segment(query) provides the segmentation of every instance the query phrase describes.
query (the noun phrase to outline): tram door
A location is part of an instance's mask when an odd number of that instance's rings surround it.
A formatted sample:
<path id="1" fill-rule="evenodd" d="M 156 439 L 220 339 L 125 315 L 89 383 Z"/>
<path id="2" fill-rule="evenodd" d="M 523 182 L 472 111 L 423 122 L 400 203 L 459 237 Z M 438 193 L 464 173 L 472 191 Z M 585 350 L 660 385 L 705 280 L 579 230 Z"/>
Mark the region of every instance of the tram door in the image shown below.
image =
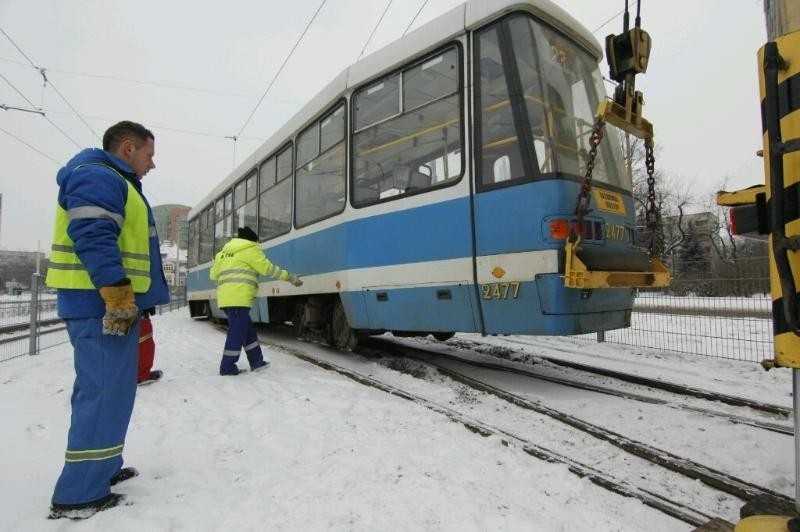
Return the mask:
<path id="1" fill-rule="evenodd" d="M 557 251 L 541 249 L 541 213 L 552 209 L 553 194 L 546 194 L 540 183 L 534 183 L 532 178 L 539 171 L 530 147 L 542 143 L 533 137 L 524 101 L 519 95 L 524 93 L 514 58 L 512 31 L 513 23 L 527 23 L 526 19 L 512 17 L 487 26 L 473 33 L 474 62 L 472 66 L 474 83 L 472 111 L 475 125 L 472 137 L 474 148 L 474 216 L 476 279 L 485 333 L 535 333 L 542 322 L 537 318 L 540 306 L 533 276 L 534 272 L 557 271 Z"/>

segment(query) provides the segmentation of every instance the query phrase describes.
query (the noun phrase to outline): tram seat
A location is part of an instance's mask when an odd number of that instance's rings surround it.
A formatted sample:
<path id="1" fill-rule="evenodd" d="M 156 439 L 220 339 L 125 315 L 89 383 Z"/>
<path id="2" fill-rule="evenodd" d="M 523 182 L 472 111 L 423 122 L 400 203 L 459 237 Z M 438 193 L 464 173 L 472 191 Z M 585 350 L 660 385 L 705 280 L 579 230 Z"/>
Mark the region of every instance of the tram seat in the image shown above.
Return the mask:
<path id="1" fill-rule="evenodd" d="M 431 185 L 432 177 L 420 172 L 412 170 L 410 174 L 408 185 L 405 189 L 406 192 L 410 191 L 423 189 L 427 188 Z"/>
<path id="2" fill-rule="evenodd" d="M 413 170 L 407 166 L 398 166 L 393 168 L 394 186 L 398 191 L 407 192 L 423 189 L 429 187 L 431 183 L 431 177 L 417 170 Z"/>

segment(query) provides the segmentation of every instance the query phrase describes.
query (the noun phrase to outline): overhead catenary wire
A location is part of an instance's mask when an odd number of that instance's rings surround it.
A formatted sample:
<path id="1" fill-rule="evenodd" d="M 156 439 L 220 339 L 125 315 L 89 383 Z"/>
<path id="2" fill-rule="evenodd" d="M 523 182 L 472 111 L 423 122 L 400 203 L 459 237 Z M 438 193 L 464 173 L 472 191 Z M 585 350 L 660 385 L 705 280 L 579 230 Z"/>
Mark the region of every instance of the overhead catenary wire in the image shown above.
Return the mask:
<path id="1" fill-rule="evenodd" d="M 394 0 L 389 0 L 381 16 L 373 28 L 358 57 L 357 60 L 361 58 L 364 54 L 366 49 L 385 16 Z"/>
<path id="2" fill-rule="evenodd" d="M 0 126 L 0 131 L 11 137 L 22 144 L 44 157 L 55 163 L 57 165 L 61 167 L 62 163 L 30 144 L 14 134 L 1 127 Z"/>
<path id="3" fill-rule="evenodd" d="M 406 28 L 402 35 L 403 36 L 405 36 L 421 12 L 427 4 L 429 0 L 424 0 L 423 4 L 421 6 L 416 13 Z"/>
<path id="4" fill-rule="evenodd" d="M 130 78 L 85 72 L 81 72 L 47 67 L 42 67 L 46 72 L 98 79 L 140 85 L 202 93 L 248 99 L 256 99 L 258 96 L 212 89 L 179 85 L 154 81 L 139 80 Z M 6 62 L 39 70 L 39 69 L 28 64 L 3 57 L 0 57 L 0 61 Z M 290 100 L 268 99 L 268 101 L 296 105 L 302 105 L 302 103 Z"/>
<path id="5" fill-rule="evenodd" d="M 323 0 L 318 8 L 307 24 L 303 31 L 276 73 L 261 96 L 250 114 L 242 126 L 237 134 L 232 136 L 235 144 L 236 138 L 240 138 L 243 132 L 258 109 L 269 91 L 281 73 L 298 46 L 306 34 L 308 30 L 327 1 L 328 0 Z"/>
<path id="6" fill-rule="evenodd" d="M 593 34 L 597 32 L 623 14 L 625 10 L 623 9 L 618 12 L 609 18 L 599 26 L 592 31 Z"/>
<path id="7" fill-rule="evenodd" d="M 224 139 L 231 137 L 220 134 L 196 131 L 153 124 L 149 127 L 155 130 L 159 130 L 170 131 L 179 133 L 207 137 L 209 138 Z M 116 122 L 116 119 L 105 117 L 85 115 L 85 118 L 92 120 L 97 120 L 106 122 L 112 124 Z M 43 109 L 49 114 L 59 114 L 73 116 L 71 112 Z M 261 137 L 242 136 L 237 138 L 245 140 L 262 141 L 267 140 Z"/>
<path id="8" fill-rule="evenodd" d="M 44 69 L 36 65 L 21 48 L 16 43 L 7 32 L 0 26 L 0 31 L 29 63 L 33 67 L 41 74 L 46 84 L 49 83 L 49 85 L 63 101 L 75 114 L 98 140 L 100 137 L 81 115 L 63 95 L 51 81 L 47 79 Z"/>

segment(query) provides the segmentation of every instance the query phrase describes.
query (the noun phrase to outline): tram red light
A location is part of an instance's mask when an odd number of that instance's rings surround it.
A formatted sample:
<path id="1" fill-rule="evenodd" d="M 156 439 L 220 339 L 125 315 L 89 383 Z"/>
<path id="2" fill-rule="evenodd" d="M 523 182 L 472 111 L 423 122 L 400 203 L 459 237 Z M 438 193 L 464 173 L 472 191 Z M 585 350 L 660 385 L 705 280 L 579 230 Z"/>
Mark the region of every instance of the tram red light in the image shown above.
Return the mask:
<path id="1" fill-rule="evenodd" d="M 732 207 L 729 212 L 731 233 L 735 235 L 744 236 L 750 236 L 768 233 L 766 215 L 766 209 L 757 203 L 755 204 L 743 205 Z"/>
<path id="2" fill-rule="evenodd" d="M 551 220 L 549 224 L 550 228 L 550 239 L 566 239 L 569 235 L 569 221 L 564 219 L 557 220 Z"/>

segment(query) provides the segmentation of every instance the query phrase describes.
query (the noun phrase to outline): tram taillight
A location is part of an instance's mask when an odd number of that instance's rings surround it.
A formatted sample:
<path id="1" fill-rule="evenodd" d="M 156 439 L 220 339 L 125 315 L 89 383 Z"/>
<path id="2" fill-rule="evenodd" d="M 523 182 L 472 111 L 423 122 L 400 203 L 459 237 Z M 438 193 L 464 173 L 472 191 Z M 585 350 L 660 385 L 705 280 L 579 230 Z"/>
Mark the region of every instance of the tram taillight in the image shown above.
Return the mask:
<path id="1" fill-rule="evenodd" d="M 730 206 L 729 215 L 730 220 L 729 225 L 732 234 L 742 236 L 769 235 L 769 220 L 765 189 L 765 185 L 756 185 L 743 190 L 732 192 L 721 191 L 717 193 L 717 205 Z"/>
<path id="2" fill-rule="evenodd" d="M 756 234 L 768 234 L 767 224 L 766 209 L 756 204 L 733 207 L 730 210 L 730 228 L 732 234 L 742 236 Z"/>
<path id="3" fill-rule="evenodd" d="M 602 240 L 602 222 L 596 221 L 594 223 L 585 220 L 582 229 L 576 220 L 557 219 L 549 221 L 549 235 L 551 240 L 566 240 L 569 236 L 571 228 L 585 240 Z"/>
<path id="4" fill-rule="evenodd" d="M 569 235 L 569 224 L 568 220 L 558 219 L 560 220 L 551 220 L 549 224 L 550 230 L 550 238 L 556 240 L 561 240 L 566 239 Z"/>

